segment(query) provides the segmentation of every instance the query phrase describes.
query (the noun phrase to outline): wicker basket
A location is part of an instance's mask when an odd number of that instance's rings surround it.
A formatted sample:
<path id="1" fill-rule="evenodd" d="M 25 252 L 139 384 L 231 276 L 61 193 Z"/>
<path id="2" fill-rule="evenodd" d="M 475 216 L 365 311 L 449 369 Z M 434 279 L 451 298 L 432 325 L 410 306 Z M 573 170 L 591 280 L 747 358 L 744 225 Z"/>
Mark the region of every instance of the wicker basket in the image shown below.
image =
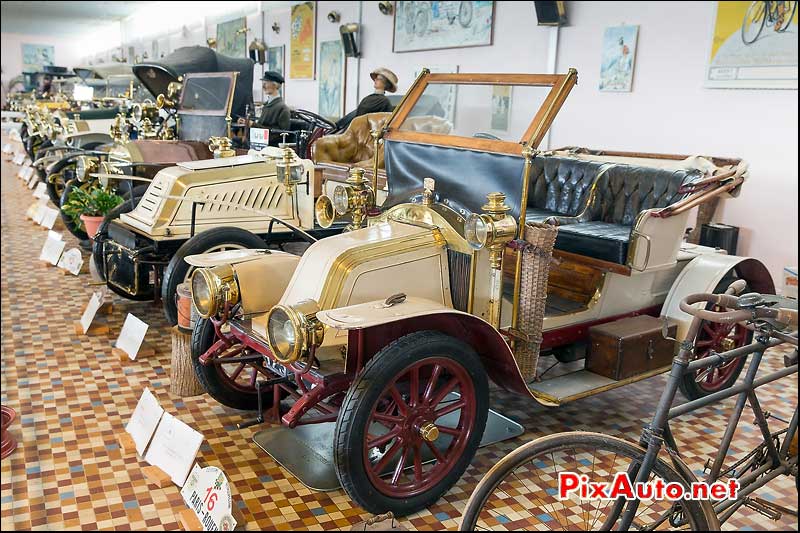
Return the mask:
<path id="1" fill-rule="evenodd" d="M 527 335 L 529 340 L 515 342 L 515 357 L 524 379 L 529 381 L 535 378 L 542 338 L 542 330 L 546 304 L 549 269 L 558 228 L 554 225 L 535 223 L 527 223 L 525 227 L 521 274 L 518 326 L 519 331 Z"/>

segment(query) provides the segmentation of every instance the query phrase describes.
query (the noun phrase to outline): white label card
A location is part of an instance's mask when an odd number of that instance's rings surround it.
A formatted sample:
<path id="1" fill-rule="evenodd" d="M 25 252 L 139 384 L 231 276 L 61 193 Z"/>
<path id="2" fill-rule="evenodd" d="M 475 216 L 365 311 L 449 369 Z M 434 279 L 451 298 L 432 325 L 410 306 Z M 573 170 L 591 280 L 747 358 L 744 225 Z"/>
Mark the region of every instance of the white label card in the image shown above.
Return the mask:
<path id="1" fill-rule="evenodd" d="M 116 342 L 115 347 L 122 350 L 128 355 L 131 360 L 135 360 L 137 354 L 143 341 L 149 326 L 144 322 L 132 314 L 128 313 L 122 329 Z"/>
<path id="2" fill-rule="evenodd" d="M 250 128 L 249 133 L 250 139 L 250 148 L 258 150 L 268 145 L 269 137 L 269 129 L 255 128 Z"/>
<path id="3" fill-rule="evenodd" d="M 60 213 L 58 209 L 47 207 L 44 208 L 44 213 L 41 219 L 41 225 L 46 228 L 52 230 L 53 227 Z"/>
<path id="4" fill-rule="evenodd" d="M 8 143 L 3 146 L 3 152 L 6 153 L 10 153 L 12 152 L 12 148 L 10 143 Z"/>
<path id="5" fill-rule="evenodd" d="M 87 305 L 81 317 L 80 322 L 84 334 L 88 331 L 92 323 L 97 312 L 102 305 L 104 300 L 104 296 L 102 292 L 98 291 L 99 292 L 94 292 Z"/>
<path id="6" fill-rule="evenodd" d="M 164 409 L 160 405 L 155 396 L 150 392 L 148 388 L 145 388 L 129 421 L 126 427 L 126 432 L 130 434 L 135 444 L 137 452 L 140 456 L 144 456 L 145 450 L 153 435 L 164 413 Z"/>
<path id="7" fill-rule="evenodd" d="M 47 196 L 47 184 L 43 182 L 39 182 L 41 183 L 38 183 L 35 190 L 33 194 L 35 198 L 40 199 Z"/>
<path id="8" fill-rule="evenodd" d="M 195 464 L 184 486 L 181 490 L 181 494 L 188 507 L 193 510 L 201 523 L 204 531 L 233 531 L 236 526 L 236 522 L 232 515 L 232 502 L 230 486 L 224 472 L 219 468 L 212 466 L 202 468 Z"/>
<path id="9" fill-rule="evenodd" d="M 83 265 L 83 257 L 80 250 L 77 248 L 73 248 L 63 253 L 59 261 L 57 266 L 69 272 L 74 275 L 79 275 L 81 269 Z"/>
<path id="10" fill-rule="evenodd" d="M 183 487 L 203 440 L 203 435 L 169 413 L 164 412 L 145 456 L 145 461 L 154 466 L 158 467 L 170 476 L 173 482 L 180 487 Z"/>
<path id="11" fill-rule="evenodd" d="M 50 231 L 46 240 L 39 258 L 40 260 L 48 262 L 53 265 L 57 265 L 66 244 L 61 238 L 60 234 Z"/>

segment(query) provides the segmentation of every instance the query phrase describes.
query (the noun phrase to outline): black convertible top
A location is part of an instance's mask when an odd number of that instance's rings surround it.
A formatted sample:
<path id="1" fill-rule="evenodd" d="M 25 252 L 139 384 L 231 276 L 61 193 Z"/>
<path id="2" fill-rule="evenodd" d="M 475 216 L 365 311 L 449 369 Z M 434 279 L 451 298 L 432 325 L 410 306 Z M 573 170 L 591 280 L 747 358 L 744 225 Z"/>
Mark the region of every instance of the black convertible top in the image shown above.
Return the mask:
<path id="1" fill-rule="evenodd" d="M 155 96 L 159 94 L 166 94 L 168 83 L 176 81 L 179 76 L 189 73 L 238 72 L 232 107 L 232 116 L 244 116 L 246 105 L 252 102 L 253 70 L 254 61 L 248 58 L 238 58 L 222 55 L 209 48 L 201 46 L 191 46 L 178 49 L 158 61 L 137 64 L 132 67 L 133 72 L 145 87 Z"/>

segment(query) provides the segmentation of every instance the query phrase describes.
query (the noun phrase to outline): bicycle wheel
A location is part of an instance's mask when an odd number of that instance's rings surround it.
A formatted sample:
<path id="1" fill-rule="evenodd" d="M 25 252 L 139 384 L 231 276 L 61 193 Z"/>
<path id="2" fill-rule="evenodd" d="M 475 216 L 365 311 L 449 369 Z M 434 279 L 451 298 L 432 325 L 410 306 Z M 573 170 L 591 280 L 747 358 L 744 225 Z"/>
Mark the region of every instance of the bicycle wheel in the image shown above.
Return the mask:
<path id="1" fill-rule="evenodd" d="M 742 23 L 741 32 L 741 36 L 744 44 L 751 44 L 757 40 L 761 33 L 765 24 L 766 18 L 766 12 L 767 2 L 763 1 L 754 1 L 748 8 Z"/>
<path id="2" fill-rule="evenodd" d="M 797 8 L 797 0 L 792 1 L 786 1 L 780 2 L 778 8 L 783 8 L 782 14 L 783 18 L 780 24 L 776 24 L 775 30 L 780 33 L 785 32 L 789 27 L 795 15 Z"/>
<path id="3" fill-rule="evenodd" d="M 558 472 L 566 472 L 588 476 L 588 481 L 612 483 L 616 472 L 634 471 L 644 458 L 644 450 L 624 440 L 597 433 L 571 432 L 558 434 L 538 439 L 520 447 L 497 463 L 480 482 L 467 503 L 460 530 L 606 530 L 619 528 L 619 519 L 624 506 L 616 505 L 614 500 L 585 499 L 573 493 L 566 499 L 558 499 Z M 698 531 L 706 530 L 717 521 L 710 515 L 714 511 L 697 501 L 641 500 L 632 527 L 636 529 L 675 529 L 684 525 Z M 687 490 L 690 482 L 681 477 L 671 466 L 658 459 L 649 480 L 651 484 L 660 478 L 666 483 L 678 482 Z"/>

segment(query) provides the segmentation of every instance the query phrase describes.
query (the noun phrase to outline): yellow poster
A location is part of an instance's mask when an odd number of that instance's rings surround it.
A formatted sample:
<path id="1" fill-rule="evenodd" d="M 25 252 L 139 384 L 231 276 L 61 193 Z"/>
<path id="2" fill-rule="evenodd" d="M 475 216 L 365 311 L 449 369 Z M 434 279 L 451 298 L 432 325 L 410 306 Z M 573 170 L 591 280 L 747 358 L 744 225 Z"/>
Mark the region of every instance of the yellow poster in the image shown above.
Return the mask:
<path id="1" fill-rule="evenodd" d="M 290 79 L 313 79 L 315 70 L 315 2 L 306 2 L 292 6 L 291 10 L 290 61 Z"/>
<path id="2" fill-rule="evenodd" d="M 798 88 L 798 47 L 797 30 L 798 26 L 797 1 L 719 1 L 717 5 L 713 36 L 705 86 L 715 88 Z"/>

